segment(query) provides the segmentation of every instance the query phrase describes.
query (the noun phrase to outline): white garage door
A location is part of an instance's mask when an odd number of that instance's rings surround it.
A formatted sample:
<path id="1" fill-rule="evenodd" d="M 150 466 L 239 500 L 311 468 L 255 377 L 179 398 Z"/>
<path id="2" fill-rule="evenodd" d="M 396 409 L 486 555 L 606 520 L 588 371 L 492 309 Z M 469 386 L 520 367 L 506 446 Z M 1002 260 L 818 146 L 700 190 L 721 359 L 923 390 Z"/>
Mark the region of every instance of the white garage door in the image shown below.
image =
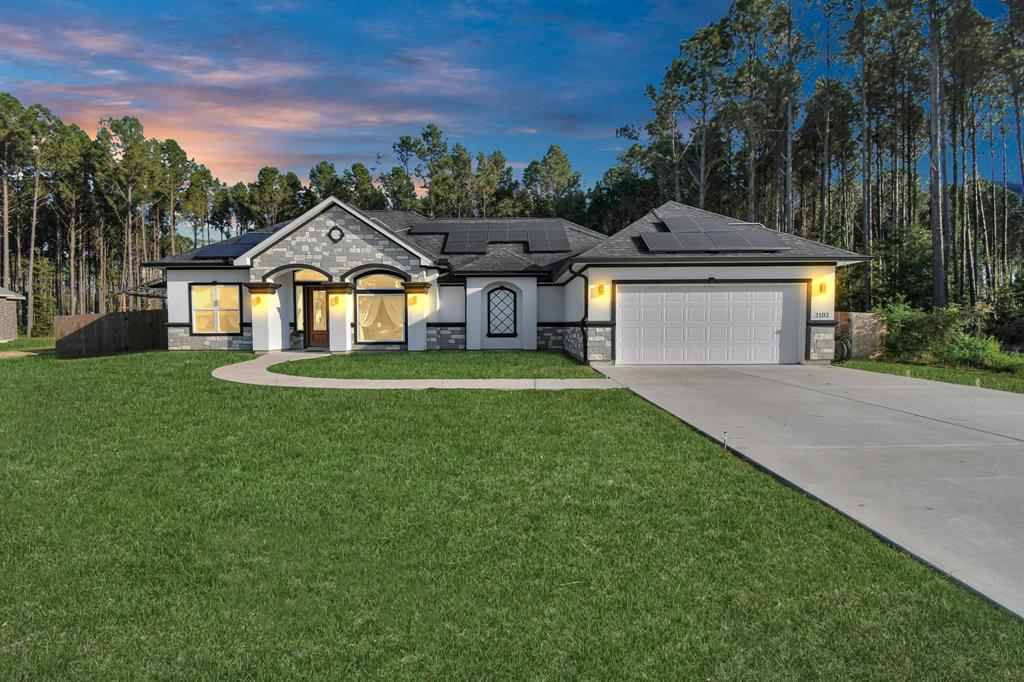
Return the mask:
<path id="1" fill-rule="evenodd" d="M 800 302 L 805 301 L 805 284 L 683 285 L 655 284 L 623 285 L 616 288 L 616 364 L 772 364 L 800 362 L 803 356 L 803 308 Z"/>

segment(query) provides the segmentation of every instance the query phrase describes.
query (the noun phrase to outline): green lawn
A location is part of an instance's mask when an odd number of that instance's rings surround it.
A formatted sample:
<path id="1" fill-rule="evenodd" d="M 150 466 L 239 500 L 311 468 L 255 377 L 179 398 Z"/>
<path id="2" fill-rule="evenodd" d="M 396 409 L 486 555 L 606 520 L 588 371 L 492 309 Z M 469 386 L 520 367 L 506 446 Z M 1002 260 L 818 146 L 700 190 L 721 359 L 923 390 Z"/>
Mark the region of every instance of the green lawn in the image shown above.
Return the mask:
<path id="1" fill-rule="evenodd" d="M 212 368 L 252 356 L 212 352 L 136 354 L 72 361 L 44 355 L 0 364 L 0 679 L 88 678 L 555 679 L 1024 679 L 1024 623 L 881 542 L 836 513 L 773 480 L 625 390 L 544 392 L 302 390 L 234 384 L 210 378 Z"/>
<path id="2" fill-rule="evenodd" d="M 298 376 L 355 379 L 465 379 L 488 378 L 602 378 L 598 372 L 559 352 L 517 351 L 474 351 L 470 352 L 427 351 L 412 353 L 360 353 L 348 355 L 336 355 L 310 360 L 299 360 L 272 366 L 269 371 Z"/>
<path id="3" fill-rule="evenodd" d="M 54 337 L 34 337 L 30 338 L 23 336 L 18 336 L 17 338 L 6 342 L 0 343 L 0 352 L 5 351 L 27 351 L 36 350 L 53 349 L 55 344 Z"/>
<path id="4" fill-rule="evenodd" d="M 942 367 L 898 362 L 861 359 L 851 359 L 841 366 L 851 368 L 931 380 L 949 383 L 975 386 L 980 384 L 981 387 L 1024 394 L 1024 376 L 1013 373 L 971 369 Z"/>

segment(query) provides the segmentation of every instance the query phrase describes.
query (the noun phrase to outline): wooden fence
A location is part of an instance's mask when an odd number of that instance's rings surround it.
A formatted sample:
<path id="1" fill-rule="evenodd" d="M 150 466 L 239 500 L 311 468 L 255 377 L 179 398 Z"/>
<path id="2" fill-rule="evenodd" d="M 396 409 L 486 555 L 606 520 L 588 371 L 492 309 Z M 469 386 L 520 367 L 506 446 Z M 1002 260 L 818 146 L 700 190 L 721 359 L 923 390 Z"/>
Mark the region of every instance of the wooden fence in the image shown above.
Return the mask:
<path id="1" fill-rule="evenodd" d="M 60 357 L 82 357 L 167 348 L 167 313 L 165 309 L 80 315 L 55 316 L 56 354 Z"/>

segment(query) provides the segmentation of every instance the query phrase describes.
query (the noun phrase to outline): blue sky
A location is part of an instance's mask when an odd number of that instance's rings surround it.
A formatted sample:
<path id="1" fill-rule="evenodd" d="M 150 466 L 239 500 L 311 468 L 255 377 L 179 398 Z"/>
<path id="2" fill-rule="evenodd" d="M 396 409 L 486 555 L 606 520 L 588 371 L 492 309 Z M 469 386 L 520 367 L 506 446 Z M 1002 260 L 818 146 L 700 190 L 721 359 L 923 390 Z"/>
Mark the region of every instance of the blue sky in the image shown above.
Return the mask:
<path id="1" fill-rule="evenodd" d="M 345 167 L 355 161 L 373 164 L 378 154 L 385 154 L 384 167 L 391 166 L 390 147 L 399 134 L 416 132 L 432 121 L 473 151 L 501 149 L 517 169 L 542 155 L 551 143 L 562 145 L 589 185 L 613 162 L 621 143 L 613 135 L 618 125 L 642 123 L 648 113 L 644 85 L 657 81 L 674 56 L 680 39 L 726 13 L 726 0 L 695 2 L 323 2 L 300 0 L 253 0 L 249 2 L 96 2 L 27 2 L 7 5 L 0 20 L 0 90 L 10 91 L 25 103 L 40 102 L 94 133 L 98 118 L 131 114 L 140 118 L 149 136 L 172 137 L 224 181 L 251 180 L 261 165 L 275 165 L 303 176 L 321 158 Z M 998 11 L 998 1 L 984 0 L 982 8 Z"/>

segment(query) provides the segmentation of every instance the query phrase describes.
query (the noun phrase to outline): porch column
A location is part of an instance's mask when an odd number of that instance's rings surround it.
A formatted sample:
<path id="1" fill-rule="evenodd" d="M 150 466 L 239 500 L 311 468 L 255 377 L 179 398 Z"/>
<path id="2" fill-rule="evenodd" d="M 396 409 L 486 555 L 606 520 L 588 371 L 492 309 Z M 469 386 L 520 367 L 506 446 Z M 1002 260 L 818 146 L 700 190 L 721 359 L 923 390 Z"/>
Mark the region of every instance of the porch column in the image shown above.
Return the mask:
<path id="1" fill-rule="evenodd" d="M 281 285 L 269 282 L 250 282 L 245 284 L 250 297 L 252 344 L 254 352 L 264 352 L 282 349 L 280 300 L 277 292 Z"/>
<path id="2" fill-rule="evenodd" d="M 403 286 L 406 292 L 407 316 L 407 347 L 409 351 L 425 351 L 427 347 L 427 338 L 426 327 L 430 307 L 429 302 L 429 283 L 423 282 L 404 282 Z"/>
<path id="3" fill-rule="evenodd" d="M 329 342 L 329 349 L 332 353 L 339 352 L 348 352 L 352 350 L 353 294 L 353 285 L 346 282 L 326 282 L 322 285 L 327 289 L 329 309 L 328 318 Z"/>

